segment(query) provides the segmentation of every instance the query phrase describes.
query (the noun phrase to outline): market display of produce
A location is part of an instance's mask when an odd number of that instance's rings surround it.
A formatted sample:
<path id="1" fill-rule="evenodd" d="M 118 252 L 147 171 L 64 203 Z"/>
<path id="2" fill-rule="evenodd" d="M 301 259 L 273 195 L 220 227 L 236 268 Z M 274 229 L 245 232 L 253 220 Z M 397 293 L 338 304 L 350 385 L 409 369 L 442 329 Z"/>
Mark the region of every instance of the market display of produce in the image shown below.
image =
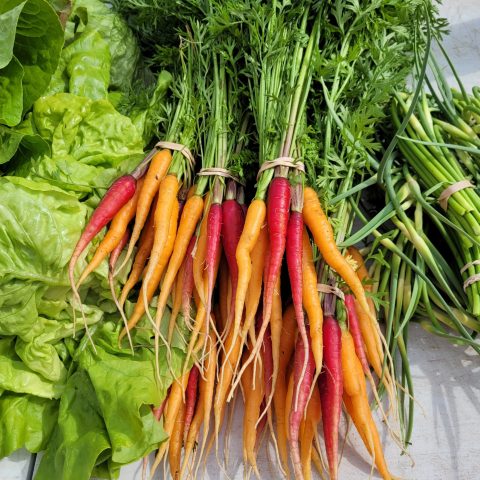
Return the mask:
<path id="1" fill-rule="evenodd" d="M 456 74 L 442 43 L 449 30 L 432 0 L 230 1 L 58 0 L 7 0 L 0 9 L 0 458 L 22 448 L 43 455 L 33 477 L 39 479 L 118 478 L 121 467 L 143 459 L 142 478 L 202 478 L 212 456 L 225 477 L 230 479 L 228 441 L 233 436 L 241 437 L 244 477 L 275 473 L 275 478 L 337 478 L 347 432 L 340 427 L 343 416 L 358 432 L 374 473 L 385 479 L 396 479 L 395 464 L 386 464 L 384 442 L 393 443 L 404 456 L 414 436 L 415 386 L 409 364 L 409 324 L 416 321 L 429 332 L 480 353 L 480 191 L 480 87 L 467 92 L 456 75 L 456 85 L 449 85 L 431 48 L 434 44 Z M 270 473 L 257 463 L 258 451 L 266 448 L 270 454 Z M 241 404 L 243 431 L 232 431 L 232 416 Z"/>

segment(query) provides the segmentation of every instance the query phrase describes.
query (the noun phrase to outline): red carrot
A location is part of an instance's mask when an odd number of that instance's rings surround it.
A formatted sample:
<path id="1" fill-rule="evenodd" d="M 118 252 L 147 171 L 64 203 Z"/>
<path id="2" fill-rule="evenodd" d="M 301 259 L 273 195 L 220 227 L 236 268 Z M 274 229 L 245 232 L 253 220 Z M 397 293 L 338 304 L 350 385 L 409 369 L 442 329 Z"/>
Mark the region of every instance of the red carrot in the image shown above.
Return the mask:
<path id="1" fill-rule="evenodd" d="M 355 351 L 360 362 L 363 370 L 365 374 L 369 374 L 370 371 L 365 351 L 357 313 L 355 307 L 355 297 L 351 294 L 347 294 L 344 301 L 347 313 L 349 330 L 352 336 L 354 343 L 355 347 Z"/>
<path id="2" fill-rule="evenodd" d="M 152 408 L 152 412 L 156 420 L 159 421 L 163 414 L 168 398 L 168 391 L 167 394 L 165 398 L 159 407 L 154 407 Z"/>
<path id="3" fill-rule="evenodd" d="M 267 220 L 270 244 L 270 255 L 266 279 L 264 289 L 264 305 L 263 309 L 264 319 L 264 324 L 259 334 L 260 340 L 263 336 L 263 332 L 270 319 L 272 307 L 273 293 L 277 277 L 279 276 L 283 257 L 285 250 L 287 227 L 289 218 L 290 200 L 291 195 L 289 182 L 287 178 L 281 177 L 275 177 L 272 181 L 269 188 L 267 210 Z"/>
<path id="4" fill-rule="evenodd" d="M 215 266 L 218 262 L 218 258 L 221 252 L 220 247 L 222 219 L 222 207 L 221 203 L 215 203 L 210 206 L 207 221 L 207 245 L 205 259 L 205 265 L 207 273 L 207 294 L 206 319 L 210 318 L 212 297 L 215 279 Z"/>
<path id="5" fill-rule="evenodd" d="M 272 392 L 273 363 L 272 342 L 270 330 L 269 326 L 266 331 L 263 339 L 262 354 L 262 358 L 264 374 L 265 392 L 265 397 L 268 401 Z M 262 408 L 261 412 L 264 412 L 264 409 Z M 260 315 L 260 323 L 262 318 Z M 262 417 L 263 420 L 263 414 Z"/>
<path id="6" fill-rule="evenodd" d="M 130 231 L 128 227 L 120 241 L 111 253 L 109 259 L 109 279 L 114 277 L 114 270 L 119 257 L 124 248 L 128 241 L 130 236 Z"/>
<path id="7" fill-rule="evenodd" d="M 325 446 L 329 465 L 330 479 L 337 480 L 338 460 L 338 433 L 339 423 L 342 405 L 343 381 L 341 359 L 341 329 L 336 321 L 331 314 L 325 316 L 323 326 L 324 348 L 324 369 L 320 377 L 320 389 L 324 436 Z"/>
<path id="8" fill-rule="evenodd" d="M 184 437 L 186 441 L 190 426 L 193 417 L 197 400 L 197 390 L 198 386 L 199 372 L 198 368 L 194 365 L 191 370 L 189 375 L 187 387 L 186 392 L 186 410 L 184 424 Z"/>
<path id="9" fill-rule="evenodd" d="M 93 213 L 89 221 L 75 247 L 70 260 L 68 270 L 69 278 L 72 290 L 77 301 L 81 304 L 79 295 L 75 286 L 74 271 L 77 262 L 81 254 L 96 235 L 112 220 L 115 215 L 133 196 L 136 189 L 137 179 L 131 175 L 124 175 L 115 181 L 106 193 Z"/>
<path id="10" fill-rule="evenodd" d="M 303 295 L 303 273 L 302 260 L 303 238 L 303 220 L 302 213 L 298 211 L 292 211 L 288 222 L 286 256 L 289 276 L 296 319 L 299 333 L 302 339 L 303 346 L 308 349 L 307 333 L 305 325 L 302 299 Z M 302 374 L 299 380 L 301 381 L 306 368 L 306 362 L 302 369 Z M 306 361 L 308 357 L 306 351 L 304 357 Z M 294 402 L 298 401 L 296 396 Z"/>
<path id="11" fill-rule="evenodd" d="M 236 259 L 236 251 L 245 221 L 245 215 L 241 205 L 233 198 L 229 198 L 231 189 L 230 184 L 226 194 L 226 199 L 222 205 L 222 214 L 223 218 L 222 227 L 222 244 L 226 259 L 228 264 L 232 286 L 232 298 L 229 317 L 233 314 L 233 310 L 235 301 L 238 279 L 238 267 Z"/>
<path id="12" fill-rule="evenodd" d="M 307 335 L 307 349 L 303 343 L 303 339 L 299 336 L 296 343 L 294 362 L 294 387 L 295 391 L 293 396 L 289 418 L 289 439 L 292 461 L 294 467 L 295 479 L 303 479 L 302 466 L 299 445 L 299 440 L 300 426 L 308 401 L 315 371 L 315 363 L 310 344 L 310 339 Z M 307 367 L 302 378 L 302 371 L 306 361 Z M 293 400 L 298 397 L 297 403 Z M 304 356 L 307 351 L 307 358 Z"/>

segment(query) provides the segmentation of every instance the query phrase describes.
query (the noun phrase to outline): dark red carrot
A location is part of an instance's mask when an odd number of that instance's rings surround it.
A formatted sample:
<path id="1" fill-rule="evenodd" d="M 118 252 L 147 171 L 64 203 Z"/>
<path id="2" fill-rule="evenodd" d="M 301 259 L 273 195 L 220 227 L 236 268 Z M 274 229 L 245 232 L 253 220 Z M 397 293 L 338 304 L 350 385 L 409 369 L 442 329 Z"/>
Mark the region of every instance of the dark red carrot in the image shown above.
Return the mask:
<path id="1" fill-rule="evenodd" d="M 222 217 L 222 207 L 221 203 L 215 203 L 210 206 L 207 221 L 207 245 L 205 257 L 205 266 L 207 274 L 207 293 L 206 318 L 210 318 L 212 297 L 215 279 L 215 267 L 218 258 L 221 252 L 220 248 Z"/>
<path id="2" fill-rule="evenodd" d="M 358 318 L 357 313 L 355 307 L 355 297 L 351 294 L 346 294 L 344 301 L 347 313 L 348 322 L 349 330 L 352 336 L 354 343 L 355 347 L 355 351 L 360 362 L 363 370 L 365 374 L 370 374 L 369 365 L 366 356 L 361 332 Z"/>
<path id="3" fill-rule="evenodd" d="M 303 220 L 302 213 L 298 211 L 292 211 L 289 218 L 287 232 L 286 255 L 289 276 L 296 319 L 299 333 L 302 339 L 302 342 L 305 348 L 308 348 L 307 333 L 305 325 L 303 307 L 303 270 L 302 261 L 303 239 Z M 301 382 L 306 366 L 306 362 L 302 369 Z M 308 357 L 306 351 L 304 357 L 306 361 Z M 298 401 L 298 397 L 294 397 L 294 403 Z"/>
<path id="4" fill-rule="evenodd" d="M 133 196 L 136 189 L 137 179 L 131 175 L 124 175 L 115 181 L 106 193 L 93 213 L 74 249 L 69 263 L 68 272 L 70 282 L 72 290 L 76 299 L 80 303 L 78 292 L 75 286 L 74 271 L 77 262 L 81 254 L 96 235 L 112 220 L 115 215 Z"/>
<path id="5" fill-rule="evenodd" d="M 299 437 L 301 421 L 304 416 L 309 397 L 315 371 L 315 363 L 310 344 L 310 339 L 307 334 L 307 347 L 306 349 L 301 336 L 298 337 L 295 349 L 294 366 L 294 391 L 289 418 L 289 435 L 290 451 L 296 480 L 303 479 L 302 465 L 301 460 L 299 444 Z M 306 361 L 307 366 L 302 379 L 302 370 Z M 304 357 L 307 351 L 307 358 Z M 297 402 L 294 401 L 297 397 Z"/>
<path id="6" fill-rule="evenodd" d="M 186 392 L 186 399 L 184 429 L 184 439 L 186 440 L 190 427 L 191 422 L 193 418 L 194 413 L 197 400 L 197 391 L 198 387 L 199 371 L 196 365 L 194 365 L 191 370 L 189 375 Z"/>
<path id="7" fill-rule="evenodd" d="M 265 397 L 268 401 L 272 392 L 273 363 L 272 340 L 271 338 L 270 327 L 268 327 L 264 335 L 262 349 L 261 348 L 263 367 L 264 375 L 265 393 Z M 262 408 L 261 412 L 264 412 L 264 409 Z M 260 322 L 262 317 L 260 315 Z M 262 414 L 262 419 L 264 417 Z"/>
<path id="8" fill-rule="evenodd" d="M 265 280 L 263 299 L 263 305 L 264 324 L 262 329 L 259 334 L 260 340 L 263 336 L 263 332 L 270 319 L 271 314 L 274 288 L 280 272 L 283 257 L 285 250 L 286 236 L 289 217 L 290 201 L 291 193 L 289 179 L 282 177 L 275 177 L 272 181 L 269 188 L 267 208 L 267 222 L 269 234 L 270 246 L 270 256 L 267 269 L 267 276 Z"/>
<path id="9" fill-rule="evenodd" d="M 188 325 L 190 325 L 190 311 L 191 301 L 193 294 L 194 287 L 193 266 L 193 258 L 192 253 L 197 239 L 196 235 L 193 235 L 189 243 L 186 254 L 184 260 L 185 264 L 182 297 L 182 313 L 184 318 Z"/>
<path id="10" fill-rule="evenodd" d="M 245 221 L 245 215 L 241 206 L 235 198 L 232 185 L 235 186 L 235 182 L 230 182 L 227 189 L 226 198 L 222 205 L 222 214 L 223 218 L 222 227 L 222 245 L 229 268 L 232 287 L 232 299 L 229 314 L 229 318 L 233 314 L 238 280 L 238 267 L 236 259 L 236 251 Z"/>
<path id="11" fill-rule="evenodd" d="M 337 480 L 338 460 L 338 433 L 339 423 L 342 405 L 343 381 L 341 359 L 341 330 L 336 320 L 335 320 L 331 314 L 325 316 L 323 324 L 324 352 L 323 356 L 324 362 L 324 369 L 319 379 L 320 383 L 321 404 L 325 446 L 329 466 L 330 478 L 333 480 Z"/>

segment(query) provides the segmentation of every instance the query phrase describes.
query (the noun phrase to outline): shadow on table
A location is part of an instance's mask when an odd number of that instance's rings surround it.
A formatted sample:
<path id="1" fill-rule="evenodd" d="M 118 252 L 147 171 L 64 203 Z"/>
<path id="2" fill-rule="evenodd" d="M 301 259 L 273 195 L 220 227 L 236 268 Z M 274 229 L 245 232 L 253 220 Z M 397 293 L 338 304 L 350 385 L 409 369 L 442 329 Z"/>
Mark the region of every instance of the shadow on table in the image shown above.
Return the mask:
<path id="1" fill-rule="evenodd" d="M 472 348 L 452 344 L 446 340 L 427 333 L 416 324 L 411 326 L 415 330 L 415 338 L 411 334 L 412 344 L 409 350 L 411 354 L 411 367 L 415 369 L 414 387 L 418 383 L 428 384 L 430 391 L 431 407 L 424 406 L 434 421 L 434 432 L 446 432 L 442 438 L 447 441 L 451 459 L 443 458 L 444 462 L 450 461 L 452 470 L 460 475 L 461 465 L 458 454 L 461 449 L 458 426 L 469 417 L 480 431 L 480 360 Z M 432 443 L 439 439 L 431 438 Z"/>

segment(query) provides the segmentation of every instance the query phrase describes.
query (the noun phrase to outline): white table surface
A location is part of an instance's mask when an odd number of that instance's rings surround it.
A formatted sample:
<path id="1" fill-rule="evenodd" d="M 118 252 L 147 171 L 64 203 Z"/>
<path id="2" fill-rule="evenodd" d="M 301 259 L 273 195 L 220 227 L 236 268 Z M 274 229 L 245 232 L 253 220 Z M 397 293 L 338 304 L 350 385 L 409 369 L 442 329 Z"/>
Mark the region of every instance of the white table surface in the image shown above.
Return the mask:
<path id="1" fill-rule="evenodd" d="M 422 480 L 473 480 L 480 477 L 480 359 L 469 348 L 453 346 L 445 340 L 424 332 L 416 323 L 410 326 L 409 356 L 415 391 L 416 407 L 412 444 L 409 450 L 411 457 L 401 456 L 399 450 L 383 430 L 383 438 L 387 440 L 385 452 L 391 472 L 403 479 Z M 449 19 L 451 35 L 443 42 L 467 89 L 480 84 L 480 0 L 446 0 L 440 8 L 441 14 Z M 371 474 L 369 457 L 354 428 L 351 427 L 339 471 L 339 478 L 346 480 L 368 478 Z M 0 461 L 0 480 L 27 480 L 32 457 L 25 451 L 19 451 Z M 229 448 L 230 462 L 227 476 L 232 479 L 243 479 L 241 439 L 241 412 L 234 418 L 232 440 Z M 123 468 L 120 476 L 121 480 L 141 480 L 141 465 L 137 463 Z M 260 450 L 258 460 L 262 476 L 279 479 L 278 474 L 270 469 L 266 451 Z M 212 455 L 207 465 L 205 479 L 217 479 L 221 473 L 215 459 Z M 453 75 L 446 69 L 446 78 L 453 83 Z M 374 471 L 372 478 L 380 478 Z"/>

